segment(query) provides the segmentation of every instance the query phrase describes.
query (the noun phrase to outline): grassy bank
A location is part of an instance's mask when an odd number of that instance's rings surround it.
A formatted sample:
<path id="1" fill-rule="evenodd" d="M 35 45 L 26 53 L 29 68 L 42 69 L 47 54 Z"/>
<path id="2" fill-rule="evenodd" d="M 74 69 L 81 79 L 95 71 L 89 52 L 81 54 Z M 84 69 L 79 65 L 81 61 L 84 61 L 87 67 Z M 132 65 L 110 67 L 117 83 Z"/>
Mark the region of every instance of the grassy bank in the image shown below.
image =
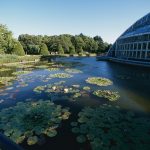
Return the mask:
<path id="1" fill-rule="evenodd" d="M 0 55 L 0 64 L 11 63 L 20 62 L 24 62 L 35 61 L 39 60 L 41 56 L 39 55 L 30 55 L 20 56 L 14 55 L 6 54 L 4 55 Z"/>
<path id="2" fill-rule="evenodd" d="M 30 55 L 20 56 L 8 54 L 4 54 L 6 55 L 0 55 L 0 65 L 3 65 L 9 63 L 24 63 L 29 62 L 36 61 L 40 60 L 41 56 L 42 55 Z M 73 56 L 74 57 L 79 57 L 77 56 L 84 57 L 89 56 L 93 57 L 91 56 L 96 56 L 96 54 L 92 54 L 94 53 L 90 54 L 72 54 L 74 55 L 66 54 L 61 54 L 53 55 L 49 55 L 46 57 L 50 56 L 54 56 L 67 57 Z"/>

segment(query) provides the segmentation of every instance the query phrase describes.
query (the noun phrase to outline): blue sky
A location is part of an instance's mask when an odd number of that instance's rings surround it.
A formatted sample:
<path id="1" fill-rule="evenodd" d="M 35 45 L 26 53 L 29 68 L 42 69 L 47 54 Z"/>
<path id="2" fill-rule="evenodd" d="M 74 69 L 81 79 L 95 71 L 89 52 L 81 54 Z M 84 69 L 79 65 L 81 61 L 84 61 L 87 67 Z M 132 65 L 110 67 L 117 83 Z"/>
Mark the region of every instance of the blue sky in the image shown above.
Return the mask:
<path id="1" fill-rule="evenodd" d="M 150 11 L 150 0 L 0 0 L 0 24 L 6 24 L 13 33 L 16 38 L 20 34 L 29 33 L 27 34 L 57 35 L 66 33 L 74 35 L 82 33 L 86 35 L 91 36 L 99 35 L 107 42 L 114 42 L 119 35 L 138 19 L 146 14 Z"/>

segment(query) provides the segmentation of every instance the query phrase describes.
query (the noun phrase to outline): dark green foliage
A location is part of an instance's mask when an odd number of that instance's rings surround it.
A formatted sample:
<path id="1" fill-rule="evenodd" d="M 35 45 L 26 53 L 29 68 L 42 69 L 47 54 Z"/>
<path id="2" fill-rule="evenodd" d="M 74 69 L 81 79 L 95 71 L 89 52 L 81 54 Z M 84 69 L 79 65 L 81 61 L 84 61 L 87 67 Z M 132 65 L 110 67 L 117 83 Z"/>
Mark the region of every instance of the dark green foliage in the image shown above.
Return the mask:
<path id="1" fill-rule="evenodd" d="M 40 55 L 47 55 L 50 53 L 48 52 L 53 53 L 58 54 L 56 53 L 63 54 L 70 54 L 72 55 L 77 53 L 81 55 L 86 52 L 91 53 L 104 53 L 108 50 L 111 45 L 107 43 L 103 42 L 102 38 L 99 36 L 95 36 L 94 38 L 86 36 L 82 34 L 73 36 L 68 34 L 65 34 L 57 36 L 53 36 L 31 35 L 25 34 L 19 35 L 18 39 L 22 46 L 22 48 L 18 42 L 16 45 L 16 40 L 12 37 L 12 32 L 8 30 L 6 26 L 0 24 L 0 54 L 5 54 L 3 53 L 11 54 L 13 53 L 19 55 L 24 55 L 24 51 L 26 55 L 27 54 L 36 55 L 42 54 Z"/>
<path id="2" fill-rule="evenodd" d="M 45 43 L 47 46 L 49 52 L 52 53 L 66 54 L 70 54 L 72 55 L 76 53 L 81 54 L 85 52 L 94 53 L 98 53 L 105 52 L 108 47 L 109 47 L 107 43 L 104 43 L 102 39 L 101 38 L 97 36 L 93 38 L 86 36 L 82 34 L 73 36 L 71 35 L 65 34 L 57 36 L 43 36 L 37 35 L 39 36 L 25 34 L 24 35 L 20 35 L 18 39 L 21 43 L 24 49 L 27 54 L 39 54 L 40 52 L 38 47 L 40 47 L 41 43 Z"/>
<path id="3" fill-rule="evenodd" d="M 58 48 L 58 53 L 60 54 L 64 54 L 64 51 L 61 45 L 59 43 Z"/>
<path id="4" fill-rule="evenodd" d="M 0 54 L 6 53 L 9 54 L 11 53 L 12 49 L 14 46 L 14 42 L 15 40 L 12 36 L 12 32 L 8 30 L 8 28 L 4 25 L 0 24 Z"/>
<path id="5" fill-rule="evenodd" d="M 62 121 L 68 119 L 70 115 L 68 108 L 63 108 L 59 105 L 56 105 L 50 101 L 49 100 L 45 101 L 39 100 L 41 101 L 22 103 L 24 102 L 20 102 L 15 106 L 1 110 L 0 113 L 0 128 L 1 132 L 2 132 L 12 140 L 17 143 L 22 143 L 26 138 L 27 140 L 28 145 L 32 145 L 38 143 L 44 134 L 45 135 L 49 137 L 53 137 L 57 135 L 57 133 L 56 129 L 58 128 Z"/>
<path id="6" fill-rule="evenodd" d="M 69 54 L 73 55 L 73 54 L 77 53 L 75 51 L 75 47 L 73 45 L 71 48 L 70 46 Z"/>
<path id="7" fill-rule="evenodd" d="M 23 56 L 25 55 L 24 49 L 23 48 L 19 41 L 16 41 L 12 49 L 11 53 L 16 55 Z"/>
<path id="8" fill-rule="evenodd" d="M 42 36 L 40 35 L 36 36 L 34 35 L 22 34 L 24 35 L 19 35 L 18 39 L 22 45 L 24 49 L 26 54 L 38 54 L 40 49 L 39 48 L 40 44 L 41 46 L 42 40 Z"/>
<path id="9" fill-rule="evenodd" d="M 150 148 L 150 119 L 147 117 L 137 117 L 133 112 L 127 111 L 129 112 L 124 112 L 119 108 L 114 106 L 108 105 L 101 105 L 100 107 L 94 108 L 87 107 L 82 110 L 78 115 L 78 122 L 72 122 L 71 124 L 73 133 L 77 134 L 77 142 L 82 143 L 86 142 L 87 140 L 90 144 L 92 150 L 123 150 L 142 150 L 140 149 L 149 150 Z"/>
<path id="10" fill-rule="evenodd" d="M 27 46 L 28 50 L 27 52 L 26 50 L 26 54 L 30 54 L 37 55 L 40 53 L 40 49 L 39 45 L 31 45 L 31 44 Z"/>
<path id="11" fill-rule="evenodd" d="M 40 47 L 40 55 L 49 55 L 49 52 L 46 44 L 42 43 Z"/>

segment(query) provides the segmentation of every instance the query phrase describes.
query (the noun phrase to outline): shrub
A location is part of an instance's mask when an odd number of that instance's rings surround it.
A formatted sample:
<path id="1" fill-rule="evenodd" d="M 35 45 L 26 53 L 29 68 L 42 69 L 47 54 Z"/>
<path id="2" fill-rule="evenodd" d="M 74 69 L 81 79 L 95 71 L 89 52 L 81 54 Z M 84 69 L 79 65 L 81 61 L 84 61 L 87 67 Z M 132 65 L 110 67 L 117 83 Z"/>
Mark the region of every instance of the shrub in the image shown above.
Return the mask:
<path id="1" fill-rule="evenodd" d="M 61 45 L 59 45 L 58 48 L 58 53 L 60 54 L 64 54 L 64 51 Z"/>
<path id="2" fill-rule="evenodd" d="M 19 43 L 21 42 L 15 42 L 14 46 L 11 53 L 16 55 L 23 56 L 25 55 L 25 53 L 21 44 Z"/>
<path id="3" fill-rule="evenodd" d="M 42 43 L 40 47 L 40 55 L 49 55 L 49 52 L 46 44 Z"/>

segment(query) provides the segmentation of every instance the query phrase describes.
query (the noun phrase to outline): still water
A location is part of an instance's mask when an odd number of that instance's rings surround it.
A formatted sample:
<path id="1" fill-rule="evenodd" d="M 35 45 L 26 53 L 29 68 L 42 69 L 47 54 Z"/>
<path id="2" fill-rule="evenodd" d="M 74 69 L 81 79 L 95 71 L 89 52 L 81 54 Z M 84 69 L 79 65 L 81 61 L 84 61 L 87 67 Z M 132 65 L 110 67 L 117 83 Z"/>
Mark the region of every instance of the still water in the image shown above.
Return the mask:
<path id="1" fill-rule="evenodd" d="M 69 107 L 71 112 L 71 116 L 68 120 L 63 122 L 61 126 L 58 129 L 58 133 L 56 137 L 52 138 L 47 138 L 44 144 L 38 145 L 28 146 L 25 142 L 20 145 L 24 148 L 31 150 L 49 150 L 47 149 L 58 150 L 62 149 L 71 150 L 79 150 L 82 146 L 76 142 L 76 137 L 71 131 L 70 126 L 70 122 L 76 120 L 78 112 L 80 112 L 82 108 L 89 106 L 90 107 L 96 107 L 103 104 L 109 104 L 113 105 L 118 106 L 123 110 L 131 110 L 135 112 L 140 116 L 148 116 L 149 118 L 150 112 L 150 69 L 148 68 L 137 67 L 102 61 L 96 61 L 95 57 L 71 57 L 67 58 L 57 58 L 49 60 L 49 62 L 53 62 L 59 66 L 60 70 L 50 71 L 45 68 L 38 68 L 34 66 L 43 65 L 47 64 L 47 62 L 41 62 L 37 64 L 32 64 L 32 67 L 24 68 L 8 67 L 12 70 L 0 72 L 0 77 L 12 76 L 12 72 L 23 70 L 31 70 L 31 74 L 27 74 L 17 75 L 16 79 L 12 81 L 12 84 L 7 86 L 1 85 L 0 88 L 0 109 L 1 109 L 16 105 L 17 102 L 21 102 L 34 101 L 41 99 L 45 100 L 49 99 L 55 103 L 55 104 L 59 104 L 65 107 Z M 69 100 L 62 96 L 55 94 L 50 95 L 46 93 L 42 93 L 38 94 L 33 90 L 38 86 L 50 84 L 61 81 L 66 81 L 64 85 L 68 86 L 75 85 L 80 85 L 79 89 L 81 89 L 85 86 L 90 86 L 94 92 L 94 90 L 105 90 L 118 91 L 120 96 L 119 100 L 114 102 L 110 102 L 104 98 L 100 98 L 90 93 L 83 95 L 79 97 L 74 101 Z M 64 73 L 66 68 L 80 69 L 83 73 L 73 74 L 73 78 L 67 78 L 61 79 L 57 78 L 48 80 L 47 77 L 51 74 L 60 73 Z M 102 87 L 88 84 L 85 80 L 89 77 L 102 77 L 110 79 L 113 83 L 111 86 Z M 91 149 L 89 143 L 86 143 L 81 149 L 89 150 Z"/>

